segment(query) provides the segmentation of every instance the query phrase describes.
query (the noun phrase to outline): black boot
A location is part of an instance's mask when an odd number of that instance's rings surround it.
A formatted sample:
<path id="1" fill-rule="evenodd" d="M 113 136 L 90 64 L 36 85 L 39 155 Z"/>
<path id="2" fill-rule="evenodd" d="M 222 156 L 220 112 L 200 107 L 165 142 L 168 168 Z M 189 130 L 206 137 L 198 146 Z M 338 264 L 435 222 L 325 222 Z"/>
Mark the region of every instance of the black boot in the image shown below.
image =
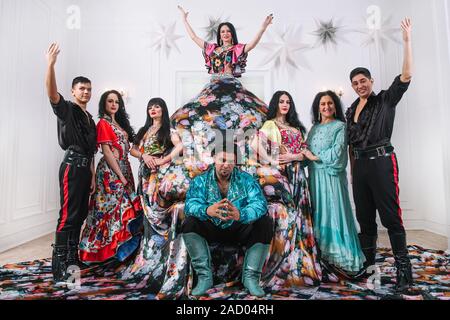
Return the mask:
<path id="1" fill-rule="evenodd" d="M 395 291 L 398 293 L 403 293 L 407 291 L 413 284 L 412 267 L 408 255 L 408 251 L 406 241 L 406 234 L 402 233 L 396 234 L 390 234 L 389 232 L 389 236 L 394 257 L 395 261 L 396 273 L 396 284 Z"/>
<path id="2" fill-rule="evenodd" d="M 55 243 L 51 246 L 53 246 L 52 260 L 52 272 L 54 281 L 57 282 L 64 281 L 66 276 L 67 267 L 68 241 L 69 236 L 68 232 L 56 232 L 55 239 Z"/>
<path id="3" fill-rule="evenodd" d="M 68 246 L 67 263 L 67 267 L 73 266 L 77 266 L 81 269 L 82 265 L 79 259 L 79 246 L 80 230 L 73 230 L 69 232 Z"/>
<path id="4" fill-rule="evenodd" d="M 367 270 L 369 267 L 375 265 L 376 261 L 375 260 L 376 256 L 377 244 L 377 235 L 372 236 L 364 234 L 358 234 L 359 239 L 362 250 L 366 259 L 364 263 L 363 268 L 358 274 L 355 278 L 361 279 L 369 277 L 373 273 L 368 273 Z"/>

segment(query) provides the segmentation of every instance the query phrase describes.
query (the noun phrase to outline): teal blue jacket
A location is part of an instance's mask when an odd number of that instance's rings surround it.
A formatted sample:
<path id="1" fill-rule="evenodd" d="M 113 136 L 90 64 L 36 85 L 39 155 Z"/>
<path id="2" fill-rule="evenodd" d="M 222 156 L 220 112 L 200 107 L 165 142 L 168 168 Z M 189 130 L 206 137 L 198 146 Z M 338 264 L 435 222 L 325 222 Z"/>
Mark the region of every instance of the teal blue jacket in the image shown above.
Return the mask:
<path id="1" fill-rule="evenodd" d="M 227 197 L 240 212 L 240 223 L 247 224 L 259 219 L 267 213 L 267 202 L 259 184 L 253 176 L 237 168 L 234 168 L 231 177 Z M 203 221 L 209 220 L 217 226 L 224 229 L 230 227 L 234 221 L 232 220 L 224 222 L 217 218 L 213 218 L 207 215 L 207 208 L 223 199 L 219 190 L 214 165 L 212 165 L 210 169 L 205 173 L 194 178 L 191 182 L 186 195 L 185 208 L 184 208 L 186 216 L 191 216 L 199 219 Z"/>

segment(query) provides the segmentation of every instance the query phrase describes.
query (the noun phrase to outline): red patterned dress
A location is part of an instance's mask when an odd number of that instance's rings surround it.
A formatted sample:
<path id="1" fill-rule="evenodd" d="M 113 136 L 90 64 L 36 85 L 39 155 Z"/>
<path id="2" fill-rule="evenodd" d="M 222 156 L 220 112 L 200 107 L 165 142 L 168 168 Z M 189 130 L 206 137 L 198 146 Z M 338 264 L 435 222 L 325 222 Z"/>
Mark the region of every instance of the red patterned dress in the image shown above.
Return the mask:
<path id="1" fill-rule="evenodd" d="M 122 172 L 128 182 L 125 187 L 120 179 L 109 166 L 104 156 L 99 161 L 96 172 L 96 191 L 91 198 L 88 216 L 82 234 L 80 245 L 80 260 L 87 263 L 103 262 L 111 258 L 115 258 L 122 262 L 139 247 L 142 218 L 142 212 L 139 198 L 135 193 L 134 181 L 128 157 L 130 147 L 127 133 L 119 127 L 113 124 L 109 118 L 101 118 L 97 125 L 97 145 L 107 144 L 111 147 Z"/>

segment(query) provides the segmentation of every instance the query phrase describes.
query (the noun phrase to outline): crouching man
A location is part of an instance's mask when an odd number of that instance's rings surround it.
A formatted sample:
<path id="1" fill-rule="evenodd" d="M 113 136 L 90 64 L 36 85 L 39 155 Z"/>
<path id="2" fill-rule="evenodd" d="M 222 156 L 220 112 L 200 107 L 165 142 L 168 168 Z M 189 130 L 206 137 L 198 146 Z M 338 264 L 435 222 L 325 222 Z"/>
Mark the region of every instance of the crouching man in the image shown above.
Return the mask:
<path id="1" fill-rule="evenodd" d="M 196 287 L 192 291 L 192 295 L 197 296 L 204 295 L 213 285 L 213 278 L 211 268 L 211 258 L 208 243 L 216 243 L 242 245 L 246 246 L 246 251 L 242 273 L 242 282 L 252 296 L 263 297 L 265 293 L 259 283 L 262 270 L 273 235 L 273 221 L 267 214 L 267 203 L 259 184 L 250 174 L 242 171 L 236 167 L 236 151 L 223 149 L 214 154 L 214 165 L 206 172 L 193 180 L 186 195 L 185 208 L 186 218 L 182 227 L 182 235 L 191 258 L 191 262 L 198 279 Z"/>

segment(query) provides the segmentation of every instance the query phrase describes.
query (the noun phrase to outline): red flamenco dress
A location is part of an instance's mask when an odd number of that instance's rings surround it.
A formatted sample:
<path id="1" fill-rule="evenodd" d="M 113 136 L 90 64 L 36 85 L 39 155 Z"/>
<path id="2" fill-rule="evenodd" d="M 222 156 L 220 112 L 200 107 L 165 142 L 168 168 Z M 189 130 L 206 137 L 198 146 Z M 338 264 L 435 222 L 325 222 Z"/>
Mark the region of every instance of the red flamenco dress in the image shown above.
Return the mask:
<path id="1" fill-rule="evenodd" d="M 91 198 L 88 216 L 82 234 L 80 245 L 80 260 L 85 263 L 98 263 L 106 261 L 112 258 L 123 261 L 131 255 L 140 245 L 140 233 L 142 222 L 142 211 L 139 198 L 136 194 L 132 172 L 128 157 L 130 146 L 127 133 L 121 128 L 113 124 L 110 118 L 105 118 L 100 119 L 97 125 L 97 145 L 107 144 L 110 146 L 123 174 L 128 182 L 125 186 L 110 167 L 104 157 L 99 161 L 96 172 L 96 191 Z"/>

